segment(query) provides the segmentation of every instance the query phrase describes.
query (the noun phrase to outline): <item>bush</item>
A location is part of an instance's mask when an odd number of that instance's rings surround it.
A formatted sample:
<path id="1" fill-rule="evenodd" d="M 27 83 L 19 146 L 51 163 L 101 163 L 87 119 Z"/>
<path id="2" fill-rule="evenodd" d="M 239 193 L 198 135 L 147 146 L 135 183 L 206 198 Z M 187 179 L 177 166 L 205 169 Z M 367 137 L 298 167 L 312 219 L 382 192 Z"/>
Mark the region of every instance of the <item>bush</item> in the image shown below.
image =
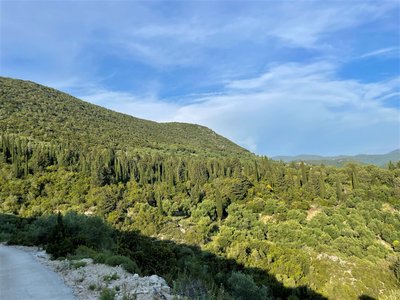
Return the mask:
<path id="1" fill-rule="evenodd" d="M 209 290 L 205 283 L 201 281 L 198 279 L 193 278 L 185 274 L 183 274 L 175 281 L 174 282 L 174 292 L 179 295 L 182 296 L 186 297 L 189 299 L 207 299 L 208 294 Z"/>
<path id="2" fill-rule="evenodd" d="M 84 245 L 97 250 L 108 248 L 112 247 L 113 241 L 113 232 L 111 227 L 107 224 L 99 217 L 89 217 L 72 212 L 69 212 L 63 217 L 65 226 L 66 234 L 71 237 L 76 247 L 80 245 Z"/>
<path id="3" fill-rule="evenodd" d="M 262 300 L 269 299 L 269 294 L 267 288 L 263 286 L 259 288 L 251 276 L 244 274 L 240 272 L 233 272 L 228 280 L 228 285 L 230 292 L 234 299 L 243 300 Z"/>
<path id="4" fill-rule="evenodd" d="M 395 276 L 400 283 L 400 258 L 398 258 L 392 266 L 393 267 L 391 267 Z"/>
<path id="5" fill-rule="evenodd" d="M 84 267 L 88 264 L 86 262 L 82 261 L 73 261 L 72 260 L 71 265 L 74 269 L 82 268 L 80 267 Z"/>
<path id="6" fill-rule="evenodd" d="M 100 300 L 114 300 L 115 298 L 115 292 L 113 290 L 109 289 L 103 289 L 100 295 Z"/>
<path id="7" fill-rule="evenodd" d="M 65 257 L 74 252 L 73 244 L 72 243 L 70 239 L 66 238 L 66 239 L 59 240 L 54 242 L 54 243 L 47 244 L 45 247 L 46 252 L 50 253 L 54 258 Z"/>
<path id="8" fill-rule="evenodd" d="M 75 259 L 92 258 L 94 261 L 95 257 L 99 254 L 96 251 L 88 247 L 84 246 L 79 246 L 75 251 L 75 255 L 71 258 Z"/>
<path id="9" fill-rule="evenodd" d="M 129 258 L 125 256 L 118 255 L 114 255 L 109 257 L 105 260 L 105 264 L 112 266 L 115 266 L 120 265 L 127 271 L 131 273 L 140 273 L 140 270 L 136 263 Z"/>
<path id="10" fill-rule="evenodd" d="M 94 262 L 98 263 L 105 264 L 107 259 L 112 255 L 110 254 L 109 254 L 102 252 L 104 253 L 100 253 L 96 255 L 93 259 L 94 259 Z"/>

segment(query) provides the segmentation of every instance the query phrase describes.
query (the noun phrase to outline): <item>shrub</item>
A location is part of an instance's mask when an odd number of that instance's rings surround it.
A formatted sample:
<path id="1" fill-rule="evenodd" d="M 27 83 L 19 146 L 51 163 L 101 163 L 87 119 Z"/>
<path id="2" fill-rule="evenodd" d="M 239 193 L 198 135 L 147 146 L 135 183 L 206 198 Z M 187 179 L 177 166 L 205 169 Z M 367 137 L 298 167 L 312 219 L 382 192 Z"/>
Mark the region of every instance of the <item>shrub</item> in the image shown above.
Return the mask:
<path id="1" fill-rule="evenodd" d="M 107 259 L 112 255 L 102 252 L 104 253 L 100 253 L 96 255 L 93 259 L 94 259 L 94 262 L 99 263 L 105 264 Z"/>
<path id="2" fill-rule="evenodd" d="M 108 283 L 115 280 L 119 279 L 119 277 L 117 273 L 113 273 L 112 275 L 107 275 L 103 277 L 104 281 Z"/>
<path id="3" fill-rule="evenodd" d="M 75 251 L 75 255 L 72 257 L 75 259 L 91 258 L 94 259 L 98 254 L 96 251 L 88 247 L 84 246 L 79 246 Z"/>
<path id="4" fill-rule="evenodd" d="M 115 292 L 113 290 L 105 288 L 106 289 L 103 289 L 100 295 L 99 299 L 102 300 L 114 300 L 115 298 Z"/>
<path id="5" fill-rule="evenodd" d="M 75 269 L 82 268 L 80 267 L 85 267 L 87 265 L 86 262 L 82 261 L 73 261 L 72 263 L 71 261 L 71 266 Z"/>
<path id="6" fill-rule="evenodd" d="M 262 300 L 269 299 L 269 294 L 267 288 L 263 287 L 258 287 L 251 276 L 244 274 L 240 272 L 233 272 L 228 280 L 228 285 L 231 292 L 230 293 L 234 299 L 243 300 Z"/>
<path id="7" fill-rule="evenodd" d="M 205 285 L 206 284 L 198 279 L 193 278 L 185 274 L 183 274 L 175 281 L 174 282 L 174 292 L 179 295 L 186 297 L 189 299 L 207 299 L 208 291 L 208 287 Z"/>
<path id="8" fill-rule="evenodd" d="M 131 273 L 140 273 L 140 270 L 136 263 L 129 258 L 125 256 L 118 255 L 114 255 L 109 257 L 105 260 L 105 264 L 112 266 L 115 266 L 120 265 L 127 271 Z"/>
<path id="9" fill-rule="evenodd" d="M 400 283 L 400 258 L 398 258 L 392 266 L 393 267 L 391 267 L 395 276 Z"/>

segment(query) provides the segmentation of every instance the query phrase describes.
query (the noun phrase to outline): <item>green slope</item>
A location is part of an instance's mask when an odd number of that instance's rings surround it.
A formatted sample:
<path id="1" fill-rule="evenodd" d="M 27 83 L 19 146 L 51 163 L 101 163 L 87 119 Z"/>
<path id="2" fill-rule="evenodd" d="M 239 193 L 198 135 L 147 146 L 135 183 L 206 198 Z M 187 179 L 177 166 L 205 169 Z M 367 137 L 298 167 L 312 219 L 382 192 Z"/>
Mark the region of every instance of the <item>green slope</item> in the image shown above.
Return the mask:
<path id="1" fill-rule="evenodd" d="M 159 123 L 141 119 L 115 112 L 80 100 L 62 92 L 32 82 L 0 77 L 0 131 L 28 136 L 41 141 L 57 143 L 75 143 L 82 147 L 111 146 L 116 149 L 143 148 L 172 152 L 180 152 L 216 155 L 250 155 L 250 152 L 203 126 L 183 123 Z"/>

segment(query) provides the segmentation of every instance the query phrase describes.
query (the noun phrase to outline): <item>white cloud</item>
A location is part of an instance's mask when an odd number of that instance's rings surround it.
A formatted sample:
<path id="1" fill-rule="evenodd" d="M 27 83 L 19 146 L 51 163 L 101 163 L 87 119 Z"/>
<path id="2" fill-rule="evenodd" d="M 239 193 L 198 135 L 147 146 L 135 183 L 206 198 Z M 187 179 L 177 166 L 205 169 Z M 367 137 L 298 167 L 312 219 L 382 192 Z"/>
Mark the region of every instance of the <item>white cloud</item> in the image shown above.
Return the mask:
<path id="1" fill-rule="evenodd" d="M 196 123 L 207 126 L 227 137 L 255 152 L 269 155 L 298 153 L 299 151 L 312 153 L 319 152 L 330 154 L 348 153 L 349 146 L 353 150 L 353 154 L 360 152 L 385 152 L 399 146 L 399 110 L 395 108 L 385 107 L 382 100 L 394 94 L 400 78 L 369 84 L 351 80 L 337 80 L 335 73 L 337 65 L 322 61 L 311 64 L 286 64 L 270 68 L 267 72 L 255 78 L 227 83 L 225 91 L 219 94 L 214 94 L 193 96 L 192 102 L 179 104 L 168 102 L 155 98 L 140 97 L 124 93 L 109 92 L 105 91 L 84 97 L 86 99 L 109 108 L 143 118 L 159 121 L 174 121 Z"/>
<path id="2" fill-rule="evenodd" d="M 398 1 L 338 1 L 228 2 L 175 2 L 159 8 L 160 2 L 99 1 L 55 2 L 3 1 L 1 13 L 1 69 L 3 75 L 32 80 L 68 91 L 94 103 L 122 112 L 157 121 L 182 121 L 199 123 L 208 126 L 252 150 L 269 154 L 291 154 L 301 152 L 345 153 L 351 148 L 355 152 L 381 152 L 399 146 L 399 109 L 384 106 L 386 101 L 398 96 L 399 78 L 373 83 L 365 83 L 338 77 L 336 60 L 348 58 L 339 55 L 360 52 L 362 42 L 354 49 L 348 36 L 340 36 L 341 32 L 347 31 L 353 37 L 364 29 L 350 30 L 361 25 L 382 18 L 378 26 L 385 27 L 394 20 L 384 14 L 398 10 Z M 158 97 L 157 93 L 140 95 L 133 92 L 120 92 L 130 84 L 118 82 L 130 76 L 129 69 L 142 68 L 147 65 L 143 73 L 156 69 L 154 79 L 134 78 L 148 91 L 153 81 L 160 81 L 161 85 L 172 85 L 186 78 L 180 72 L 184 67 L 202 75 L 198 81 L 206 80 L 209 85 L 225 83 L 221 91 L 215 94 L 191 95 L 189 101 L 167 101 Z M 361 55 L 360 59 L 398 54 L 398 46 L 381 48 Z M 115 70 L 119 73 L 110 80 L 103 80 Z M 184 90 L 183 94 L 199 92 L 194 88 Z M 188 80 L 186 84 L 196 86 L 197 82 Z M 317 59 L 321 60 L 313 63 L 303 62 Z M 298 63 L 277 63 L 290 60 Z M 113 68 L 115 62 L 120 64 L 120 68 Z M 298 51 L 293 57 L 293 47 Z"/>
<path id="3" fill-rule="evenodd" d="M 271 34 L 276 36 L 290 43 L 294 46 L 298 46 L 308 48 L 318 48 L 328 46 L 320 43 L 328 34 L 371 21 L 381 16 L 387 11 L 393 8 L 393 3 L 386 3 L 388 2 L 379 3 L 360 1 L 349 1 L 345 2 L 335 1 L 316 2 L 312 1 L 304 1 L 293 5 L 293 2 L 284 2 L 283 7 L 284 13 L 282 17 L 281 11 L 277 14 L 278 22 L 271 28 Z"/>
<path id="4" fill-rule="evenodd" d="M 357 1 L 345 2 L 330 1 L 326 2 L 304 1 L 296 3 L 290 2 L 258 2 L 242 7 L 239 14 L 228 12 L 229 2 L 225 6 L 211 5 L 208 9 L 195 12 L 200 4 L 196 3 L 188 5 L 189 9 L 183 11 L 171 18 L 164 17 L 155 19 L 155 14 L 147 12 L 148 22 L 136 24 L 125 29 L 118 25 L 118 19 L 115 24 L 109 23 L 112 35 L 117 38 L 116 51 L 123 55 L 129 54 L 133 59 L 138 59 L 155 67 L 191 65 L 212 65 L 216 63 L 207 56 L 209 50 L 224 49 L 229 52 L 231 48 L 241 44 L 254 43 L 260 48 L 267 52 L 273 52 L 270 46 L 286 48 L 296 47 L 332 53 L 338 50 L 334 45 L 336 40 L 328 39 L 334 33 L 372 21 L 382 16 L 394 7 L 393 3 L 388 2 L 380 3 Z"/>
<path id="5" fill-rule="evenodd" d="M 128 59 L 136 59 L 153 66 L 212 65 L 216 61 L 209 61 L 207 54 L 208 49 L 228 49 L 242 43 L 256 43 L 261 48 L 268 52 L 270 43 L 278 44 L 282 47 L 292 47 L 317 48 L 329 46 L 326 38 L 328 34 L 368 22 L 382 15 L 394 6 L 389 2 L 379 3 L 359 1 L 341 2 L 334 1 L 322 2 L 309 1 L 293 2 L 255 2 L 248 5 L 242 4 L 237 11 L 226 9 L 236 5 L 227 1 L 222 5 L 210 3 L 206 7 L 198 2 L 186 3 L 185 8 L 178 9 L 170 16 L 153 9 L 152 3 L 119 1 L 115 3 L 109 2 L 60 2 L 51 3 L 7 2 L 2 6 L 1 34 L 6 45 L 2 47 L 4 57 L 27 56 L 34 60 L 38 57 L 46 57 L 48 64 L 52 64 L 57 72 L 68 72 L 70 77 L 75 70 L 82 72 L 90 67 L 93 73 L 96 69 L 89 57 L 81 53 L 101 47 L 104 53 L 118 54 Z"/>
<path id="6" fill-rule="evenodd" d="M 90 102 L 110 109 L 119 112 L 135 116 L 141 118 L 161 122 L 172 121 L 179 107 L 177 104 L 161 101 L 151 96 L 138 96 L 130 93 L 101 90 L 90 90 L 81 95 L 80 98 Z"/>

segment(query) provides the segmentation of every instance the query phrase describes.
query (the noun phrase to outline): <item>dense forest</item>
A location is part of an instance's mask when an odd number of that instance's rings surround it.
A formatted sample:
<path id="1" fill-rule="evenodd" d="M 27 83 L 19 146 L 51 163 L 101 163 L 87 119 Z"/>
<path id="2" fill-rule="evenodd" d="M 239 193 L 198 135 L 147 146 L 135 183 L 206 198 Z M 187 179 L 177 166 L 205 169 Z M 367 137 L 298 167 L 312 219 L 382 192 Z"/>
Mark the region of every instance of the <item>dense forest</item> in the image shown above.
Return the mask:
<path id="1" fill-rule="evenodd" d="M 195 299 L 372 299 L 395 299 L 399 296 L 400 280 L 400 163 L 391 163 L 386 169 L 370 165 L 348 164 L 340 168 L 329 166 L 279 162 L 252 154 L 204 127 L 185 124 L 160 124 L 123 115 L 86 103 L 54 90 L 33 83 L 2 78 L 0 96 L 0 240 L 14 243 L 43 245 L 55 257 L 61 257 L 86 254 L 103 262 L 115 255 L 132 271 L 144 274 L 156 273 L 166 278 L 179 294 Z"/>
<path id="2" fill-rule="evenodd" d="M 197 154 L 217 156 L 226 155 L 236 155 L 243 156 L 251 153 L 203 126 L 183 123 L 158 123 L 137 118 L 112 111 L 83 101 L 61 92 L 32 82 L 0 77 L 0 130 L 21 135 L 44 142 L 62 144 L 67 143 L 81 149 L 90 149 L 96 147 L 111 147 L 117 150 L 139 149 L 149 151 L 157 151 L 161 153 Z"/>

